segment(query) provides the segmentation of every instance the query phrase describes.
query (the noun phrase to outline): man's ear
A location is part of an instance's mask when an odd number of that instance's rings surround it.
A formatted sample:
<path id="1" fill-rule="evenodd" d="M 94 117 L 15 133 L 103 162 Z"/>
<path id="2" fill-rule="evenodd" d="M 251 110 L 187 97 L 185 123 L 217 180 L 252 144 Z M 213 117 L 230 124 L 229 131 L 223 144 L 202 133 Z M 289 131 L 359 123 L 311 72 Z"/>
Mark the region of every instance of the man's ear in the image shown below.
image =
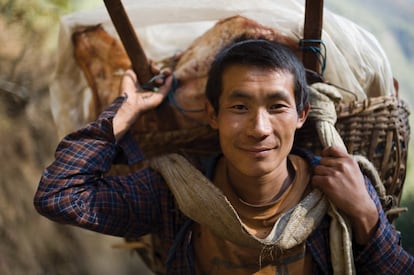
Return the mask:
<path id="1" fill-rule="evenodd" d="M 297 129 L 301 128 L 305 122 L 308 116 L 310 109 L 310 103 L 307 103 L 304 107 L 302 111 L 298 114 Z"/>
<path id="2" fill-rule="evenodd" d="M 208 120 L 210 127 L 214 129 L 218 129 L 217 115 L 213 107 L 209 101 L 206 101 L 205 106 L 207 113 Z"/>

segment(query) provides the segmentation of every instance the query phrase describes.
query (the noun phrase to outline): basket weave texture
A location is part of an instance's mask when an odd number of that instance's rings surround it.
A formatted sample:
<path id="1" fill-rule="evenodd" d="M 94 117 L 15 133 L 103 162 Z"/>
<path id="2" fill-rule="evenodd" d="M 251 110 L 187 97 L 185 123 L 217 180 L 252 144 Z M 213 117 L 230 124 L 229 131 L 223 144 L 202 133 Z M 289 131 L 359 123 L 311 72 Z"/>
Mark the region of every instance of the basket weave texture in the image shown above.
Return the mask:
<path id="1" fill-rule="evenodd" d="M 379 174 L 388 195 L 387 200 L 383 202 L 384 210 L 389 211 L 399 205 L 403 185 L 406 173 L 407 154 L 410 131 L 408 119 L 409 113 L 406 103 L 395 96 L 379 96 L 360 101 L 343 102 L 336 105 L 337 119 L 336 127 L 348 150 L 352 154 L 364 156 L 373 163 Z M 91 120 L 98 115 L 119 93 L 120 76 L 110 72 L 128 68 L 130 63 L 120 44 L 100 27 L 82 28 L 74 34 L 75 49 L 75 57 L 93 91 L 95 102 L 90 107 Z M 194 155 L 217 154 L 220 150 L 217 133 L 206 125 L 199 124 L 191 127 L 180 127 L 175 118 L 181 115 L 171 105 L 165 104 L 144 118 L 132 130 L 138 144 L 148 158 L 157 155 L 171 153 L 180 153 Z M 312 120 L 308 119 L 307 123 L 297 133 L 295 142 L 297 146 L 309 149 L 318 154 L 322 149 Z M 122 170 L 130 171 L 136 168 L 126 168 Z M 100 76 L 104 72 L 105 77 Z M 111 45 L 106 47 L 102 45 Z"/>
<path id="2" fill-rule="evenodd" d="M 406 103 L 402 100 L 394 96 L 382 96 L 359 101 L 353 101 L 349 103 L 341 103 L 336 106 L 337 120 L 335 127 L 342 138 L 350 154 L 363 156 L 370 160 L 377 170 L 385 188 L 387 197 L 382 203 L 390 221 L 394 221 L 398 214 L 393 211 L 399 206 L 407 168 L 407 157 L 410 133 L 409 116 L 410 112 Z M 196 128 L 136 134 L 135 138 L 147 157 L 176 152 L 191 155 L 204 155 L 217 154 L 220 150 L 217 133 L 207 126 L 194 127 Z M 297 131 L 295 139 L 295 146 L 311 150 L 314 154 L 319 154 L 322 149 L 313 120 L 308 120 L 302 128 Z"/>
<path id="3" fill-rule="evenodd" d="M 336 106 L 337 116 L 337 121 L 335 126 L 342 138 L 350 154 L 364 156 L 371 161 L 374 166 L 377 170 L 386 190 L 387 198 L 383 203 L 384 210 L 388 213 L 388 218 L 392 221 L 399 215 L 392 210 L 399 206 L 400 201 L 407 168 L 407 157 L 410 133 L 409 116 L 410 113 L 407 104 L 402 100 L 394 96 L 382 96 L 359 101 L 355 101 L 348 103 L 341 103 Z M 309 149 L 316 153 L 321 152 L 321 146 L 317 138 L 315 127 L 312 121 L 308 121 L 297 133 L 295 143 L 298 146 Z"/>

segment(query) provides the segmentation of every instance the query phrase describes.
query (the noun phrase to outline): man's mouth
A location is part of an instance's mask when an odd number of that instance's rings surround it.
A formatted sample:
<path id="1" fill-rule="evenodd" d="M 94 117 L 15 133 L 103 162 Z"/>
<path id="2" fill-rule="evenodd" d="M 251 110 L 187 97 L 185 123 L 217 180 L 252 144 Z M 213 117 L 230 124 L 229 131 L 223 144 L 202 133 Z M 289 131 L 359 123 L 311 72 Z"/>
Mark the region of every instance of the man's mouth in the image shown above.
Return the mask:
<path id="1" fill-rule="evenodd" d="M 241 150 L 250 155 L 256 157 L 265 157 L 270 152 L 274 149 L 274 147 L 270 147 L 266 146 L 267 147 L 245 147 L 241 148 Z"/>
<path id="2" fill-rule="evenodd" d="M 264 147 L 266 148 L 247 148 L 243 150 L 251 152 L 255 153 L 258 153 L 272 150 L 272 148 Z"/>

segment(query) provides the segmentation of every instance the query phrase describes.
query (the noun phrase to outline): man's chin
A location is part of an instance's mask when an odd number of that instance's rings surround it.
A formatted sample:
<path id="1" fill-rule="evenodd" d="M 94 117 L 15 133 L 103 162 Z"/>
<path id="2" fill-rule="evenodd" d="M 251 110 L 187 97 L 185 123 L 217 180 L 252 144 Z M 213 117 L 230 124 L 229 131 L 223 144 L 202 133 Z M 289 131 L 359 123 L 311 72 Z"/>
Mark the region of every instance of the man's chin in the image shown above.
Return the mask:
<path id="1" fill-rule="evenodd" d="M 240 170 L 245 176 L 252 177 L 260 177 L 270 173 L 272 170 L 270 166 L 269 165 L 263 166 L 265 165 L 257 165 L 257 162 L 256 165 L 246 165 L 245 168 Z"/>

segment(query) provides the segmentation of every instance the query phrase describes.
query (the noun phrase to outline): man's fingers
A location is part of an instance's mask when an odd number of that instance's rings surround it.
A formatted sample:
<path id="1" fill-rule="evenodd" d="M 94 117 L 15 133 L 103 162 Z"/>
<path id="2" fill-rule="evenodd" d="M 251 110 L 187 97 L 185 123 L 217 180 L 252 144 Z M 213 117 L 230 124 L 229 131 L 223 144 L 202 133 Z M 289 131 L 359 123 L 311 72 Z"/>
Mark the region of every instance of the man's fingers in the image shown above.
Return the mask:
<path id="1" fill-rule="evenodd" d="M 146 108 L 147 109 L 153 108 L 159 105 L 164 99 L 167 95 L 170 89 L 172 82 L 172 78 L 170 75 L 165 81 L 164 86 L 163 84 L 157 92 L 144 92 L 140 95 L 145 102 Z"/>
<path id="2" fill-rule="evenodd" d="M 329 146 L 331 147 L 327 147 L 322 150 L 321 155 L 324 157 L 344 157 L 348 156 L 348 152 L 344 149 L 338 146 Z"/>
<path id="3" fill-rule="evenodd" d="M 163 84 L 160 88 L 158 92 L 160 94 L 164 97 L 167 95 L 170 90 L 172 83 L 173 77 L 170 75 L 166 77 Z"/>
<path id="4" fill-rule="evenodd" d="M 156 66 L 152 60 L 149 60 L 149 63 L 150 69 L 153 75 L 158 75 L 160 73 L 160 69 Z"/>
<path id="5" fill-rule="evenodd" d="M 126 83 L 133 82 L 131 83 L 136 83 L 137 81 L 137 77 L 133 70 L 129 69 L 126 71 L 125 72 L 123 77 L 123 81 Z"/>
<path id="6" fill-rule="evenodd" d="M 325 165 L 319 165 L 315 167 L 314 166 L 314 171 L 313 171 L 315 175 L 322 176 L 327 176 L 332 175 L 333 172 L 335 172 L 335 168 Z"/>
<path id="7" fill-rule="evenodd" d="M 133 70 L 129 69 L 124 74 L 121 83 L 121 88 L 120 86 L 121 91 L 119 91 L 123 94 L 129 95 L 128 94 L 128 93 L 132 93 L 137 91 L 137 82 L 138 80 L 136 75 Z"/>

